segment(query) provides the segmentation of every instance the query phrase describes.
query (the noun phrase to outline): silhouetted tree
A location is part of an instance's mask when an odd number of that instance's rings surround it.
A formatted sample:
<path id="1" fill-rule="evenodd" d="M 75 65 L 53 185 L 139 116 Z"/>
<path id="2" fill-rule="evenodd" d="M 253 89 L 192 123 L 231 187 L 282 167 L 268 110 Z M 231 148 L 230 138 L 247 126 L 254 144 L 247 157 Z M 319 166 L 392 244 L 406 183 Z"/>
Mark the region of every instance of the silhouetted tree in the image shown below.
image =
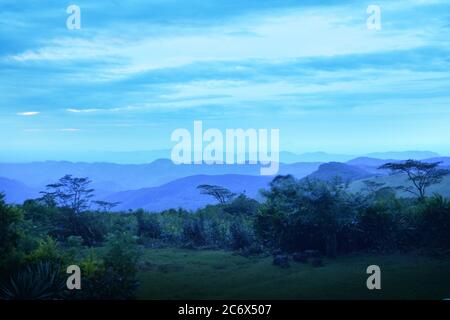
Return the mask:
<path id="1" fill-rule="evenodd" d="M 394 174 L 406 174 L 409 180 L 414 186 L 399 186 L 398 189 L 411 193 L 418 197 L 422 201 L 425 197 L 427 188 L 432 185 L 440 183 L 444 177 L 450 173 L 450 171 L 444 169 L 440 169 L 439 166 L 441 162 L 428 163 L 410 159 L 404 162 L 394 163 L 386 163 L 378 169 L 388 169 Z"/>
<path id="2" fill-rule="evenodd" d="M 120 204 L 120 202 L 111 202 L 99 200 L 95 200 L 97 201 L 92 201 L 100 208 L 98 209 L 104 212 L 107 212 L 112 210 L 112 209 Z"/>
<path id="3" fill-rule="evenodd" d="M 364 180 L 363 182 L 365 187 L 363 188 L 369 193 L 375 193 L 385 185 L 385 183 L 378 182 L 371 180 Z"/>
<path id="4" fill-rule="evenodd" d="M 88 208 L 90 199 L 94 196 L 94 189 L 88 188 L 92 181 L 87 178 L 78 178 L 71 175 L 66 175 L 60 179 L 57 183 L 46 185 L 46 191 L 41 192 L 43 195 L 41 199 L 46 199 L 46 202 L 52 202 L 48 200 L 51 199 L 59 206 L 71 208 L 75 213 L 79 213 Z"/>
<path id="5" fill-rule="evenodd" d="M 220 186 L 203 184 L 198 186 L 197 189 L 199 189 L 202 194 L 210 195 L 211 196 L 215 198 L 220 204 L 224 204 L 228 202 L 230 200 L 234 198 L 235 194 L 226 188 Z"/>

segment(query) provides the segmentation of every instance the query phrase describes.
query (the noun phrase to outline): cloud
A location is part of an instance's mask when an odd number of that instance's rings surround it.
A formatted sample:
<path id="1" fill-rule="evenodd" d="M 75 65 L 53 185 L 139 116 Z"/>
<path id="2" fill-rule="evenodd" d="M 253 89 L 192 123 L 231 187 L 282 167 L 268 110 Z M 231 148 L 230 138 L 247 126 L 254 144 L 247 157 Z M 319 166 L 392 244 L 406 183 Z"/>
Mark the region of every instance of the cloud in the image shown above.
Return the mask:
<path id="1" fill-rule="evenodd" d="M 61 129 L 60 130 L 60 131 L 65 132 L 76 132 L 81 130 L 77 128 L 63 128 Z"/>
<path id="2" fill-rule="evenodd" d="M 16 113 L 17 115 L 22 116 L 35 116 L 41 113 L 39 112 L 32 111 L 29 111 L 25 112 L 20 112 Z"/>
<path id="3" fill-rule="evenodd" d="M 333 140 L 337 131 L 359 137 L 363 127 L 376 138 L 380 127 L 391 124 L 400 131 L 421 118 L 437 121 L 450 121 L 450 115 L 447 111 L 450 98 L 450 44 L 448 15 L 450 4 L 444 0 L 379 1 L 382 11 L 382 28 L 379 32 L 366 30 L 367 3 L 339 0 L 327 2 L 287 0 L 219 0 L 206 4 L 204 0 L 180 1 L 153 1 L 137 0 L 127 4 L 116 1 L 106 3 L 80 2 L 83 20 L 81 30 L 72 32 L 65 29 L 65 9 L 55 2 L 44 1 L 28 6 L 6 6 L 0 17 L 4 27 L 0 33 L 0 68 L 4 74 L 0 79 L 0 131 L 7 132 L 21 131 L 32 124 L 17 116 L 34 116 L 39 112 L 15 112 L 32 108 L 40 110 L 44 132 L 35 135 L 43 149 L 56 144 L 67 145 L 67 138 L 80 142 L 73 148 L 94 149 L 111 141 L 111 148 L 130 148 L 130 141 L 136 141 L 135 148 L 142 139 L 144 147 L 166 147 L 167 140 L 164 131 L 195 119 L 217 119 L 218 126 L 227 125 L 272 127 L 279 124 L 295 147 L 297 130 L 307 136 L 318 137 L 318 149 L 321 141 Z M 1 141 L 0 146 L 22 143 L 18 134 L 17 141 Z M 27 88 L 19 97 L 16 92 L 26 80 Z M 355 142 L 355 148 L 369 144 L 370 140 Z M 144 124 L 155 123 L 154 132 Z M 149 133 L 156 135 L 152 141 L 146 138 Z M 342 142 L 353 144 L 351 138 Z M 127 130 L 115 130 L 121 125 Z"/>
<path id="4" fill-rule="evenodd" d="M 75 113 L 91 113 L 101 111 L 101 109 L 94 109 L 96 108 L 88 109 L 82 109 L 70 108 L 65 110 L 68 112 Z"/>
<path id="5" fill-rule="evenodd" d="M 209 28 L 191 28 L 184 33 L 162 34 L 162 35 L 142 33 L 138 36 L 124 32 L 118 37 L 113 29 L 110 34 L 105 33 L 101 35 L 94 33 L 89 37 L 61 37 L 50 40 L 44 46 L 19 53 L 8 58 L 19 62 L 48 61 L 58 63 L 73 62 L 96 59 L 100 61 L 111 60 L 111 65 L 92 70 L 87 76 L 85 80 L 114 80 L 145 71 L 177 67 L 198 62 L 219 61 L 232 61 L 250 59 L 284 60 L 305 57 L 332 56 L 415 48 L 424 44 L 423 39 L 418 32 L 413 32 L 417 27 L 393 32 L 389 29 L 379 33 L 368 31 L 365 27 L 366 12 L 358 7 L 347 7 L 339 8 L 332 7 L 317 9 L 300 9 L 278 12 L 270 15 L 246 16 L 238 20 Z M 153 30 L 165 29 L 164 25 L 152 24 L 147 27 Z M 354 17 L 360 17 L 356 22 Z"/>

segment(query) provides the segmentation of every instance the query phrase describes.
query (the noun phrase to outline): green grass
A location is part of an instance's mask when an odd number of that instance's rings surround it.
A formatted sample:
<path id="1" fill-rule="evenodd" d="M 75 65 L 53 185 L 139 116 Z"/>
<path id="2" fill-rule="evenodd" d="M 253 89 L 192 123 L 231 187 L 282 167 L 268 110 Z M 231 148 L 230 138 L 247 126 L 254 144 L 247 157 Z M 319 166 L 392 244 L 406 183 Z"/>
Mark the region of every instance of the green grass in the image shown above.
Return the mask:
<path id="1" fill-rule="evenodd" d="M 335 260 L 325 260 L 325 267 L 314 268 L 309 264 L 300 264 L 291 261 L 291 268 L 285 269 L 273 266 L 271 257 L 244 257 L 223 251 L 203 251 L 172 249 L 147 249 L 144 254 L 139 277 L 141 285 L 138 291 L 138 299 L 437 299 L 450 298 L 450 258 L 438 259 L 410 254 L 394 255 L 356 255 L 341 257 Z M 366 267 L 373 264 L 379 265 L 381 269 L 381 280 L 382 290 L 369 291 L 366 286 Z"/>

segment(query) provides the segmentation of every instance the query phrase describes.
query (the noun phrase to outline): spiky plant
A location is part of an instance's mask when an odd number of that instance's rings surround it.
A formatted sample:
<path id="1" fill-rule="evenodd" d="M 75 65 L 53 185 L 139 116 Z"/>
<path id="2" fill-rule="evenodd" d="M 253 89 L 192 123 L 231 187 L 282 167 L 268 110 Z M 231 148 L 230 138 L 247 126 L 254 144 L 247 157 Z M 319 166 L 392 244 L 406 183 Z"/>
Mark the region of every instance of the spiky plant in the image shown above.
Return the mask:
<path id="1" fill-rule="evenodd" d="M 10 276 L 10 277 L 5 283 L 0 286 L 0 298 L 7 300 L 39 300 L 62 299 L 66 288 L 65 279 L 61 276 L 59 266 L 49 262 L 41 262 L 27 266 L 23 269 Z"/>

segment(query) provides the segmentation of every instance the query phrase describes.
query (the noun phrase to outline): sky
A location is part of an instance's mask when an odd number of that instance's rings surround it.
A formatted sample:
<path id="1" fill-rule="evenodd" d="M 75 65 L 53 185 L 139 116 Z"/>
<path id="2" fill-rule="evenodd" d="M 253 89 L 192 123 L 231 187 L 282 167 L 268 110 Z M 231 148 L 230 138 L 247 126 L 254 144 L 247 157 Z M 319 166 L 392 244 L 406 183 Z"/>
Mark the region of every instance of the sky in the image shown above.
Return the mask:
<path id="1" fill-rule="evenodd" d="M 172 148 L 171 133 L 178 128 L 193 129 L 193 120 L 201 120 L 205 128 L 280 129 L 280 150 L 299 153 L 319 151 L 356 154 L 381 151 L 428 150 L 449 155 L 450 89 L 450 1 L 431 0 L 391 1 L 359 1 L 207 0 L 51 1 L 47 0 L 31 1 L 0 0 L 0 151 L 36 153 L 153 150 Z M 66 27 L 67 7 L 73 4 L 79 6 L 81 13 L 81 28 L 72 30 Z M 381 30 L 369 30 L 366 24 L 369 4 L 381 7 Z"/>

